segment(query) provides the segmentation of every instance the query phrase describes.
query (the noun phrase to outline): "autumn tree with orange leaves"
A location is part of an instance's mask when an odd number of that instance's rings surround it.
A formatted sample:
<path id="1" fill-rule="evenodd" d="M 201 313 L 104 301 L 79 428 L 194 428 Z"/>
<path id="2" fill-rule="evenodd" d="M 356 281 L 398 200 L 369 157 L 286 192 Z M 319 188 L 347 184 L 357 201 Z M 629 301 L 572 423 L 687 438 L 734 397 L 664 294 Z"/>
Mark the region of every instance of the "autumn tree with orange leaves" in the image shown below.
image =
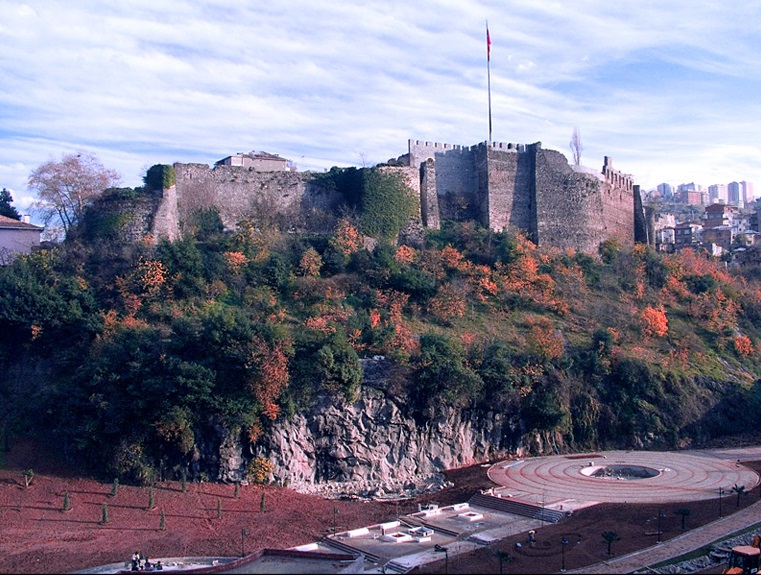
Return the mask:
<path id="1" fill-rule="evenodd" d="M 250 383 L 250 387 L 261 407 L 263 414 L 271 420 L 276 419 L 280 411 L 277 401 L 289 382 L 288 357 L 281 343 L 269 344 L 257 337 L 253 342 L 250 360 L 256 372 Z"/>
<path id="2" fill-rule="evenodd" d="M 738 355 L 744 357 L 748 357 L 754 353 L 754 347 L 750 338 L 744 335 L 739 335 L 734 338 L 734 348 Z"/>
<path id="3" fill-rule="evenodd" d="M 646 306 L 640 313 L 640 318 L 642 333 L 647 337 L 664 337 L 668 332 L 668 321 L 665 310 L 662 306 L 656 307 Z"/>

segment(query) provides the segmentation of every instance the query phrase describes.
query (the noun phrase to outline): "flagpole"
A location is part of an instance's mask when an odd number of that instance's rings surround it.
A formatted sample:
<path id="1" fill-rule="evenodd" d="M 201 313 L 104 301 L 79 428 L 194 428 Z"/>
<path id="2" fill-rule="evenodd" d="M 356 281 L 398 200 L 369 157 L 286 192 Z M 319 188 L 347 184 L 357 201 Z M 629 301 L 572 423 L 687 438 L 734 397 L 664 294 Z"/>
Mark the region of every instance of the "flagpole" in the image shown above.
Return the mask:
<path id="1" fill-rule="evenodd" d="M 488 93 L 488 110 L 489 132 L 489 143 L 493 142 L 492 141 L 492 119 L 491 96 L 490 64 L 490 48 L 491 42 L 488 25 L 488 20 L 486 20 L 486 28 L 487 50 L 487 71 Z"/>

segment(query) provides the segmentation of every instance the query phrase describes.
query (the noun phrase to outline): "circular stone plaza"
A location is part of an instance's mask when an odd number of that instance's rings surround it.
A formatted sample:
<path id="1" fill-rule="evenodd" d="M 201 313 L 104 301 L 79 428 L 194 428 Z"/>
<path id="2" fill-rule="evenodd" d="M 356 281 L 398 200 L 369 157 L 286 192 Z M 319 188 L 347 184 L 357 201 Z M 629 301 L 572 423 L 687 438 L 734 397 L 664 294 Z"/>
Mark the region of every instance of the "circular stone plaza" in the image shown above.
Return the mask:
<path id="1" fill-rule="evenodd" d="M 676 452 L 608 451 L 599 453 L 550 456 L 503 462 L 493 465 L 488 472 L 490 479 L 502 487 L 493 489 L 496 496 L 514 498 L 540 506 L 559 509 L 572 509 L 602 502 L 651 503 L 686 501 L 718 498 L 720 494 L 730 495 L 733 486 L 742 486 L 748 491 L 760 483 L 758 474 L 745 466 L 730 453 L 692 451 L 688 454 Z"/>

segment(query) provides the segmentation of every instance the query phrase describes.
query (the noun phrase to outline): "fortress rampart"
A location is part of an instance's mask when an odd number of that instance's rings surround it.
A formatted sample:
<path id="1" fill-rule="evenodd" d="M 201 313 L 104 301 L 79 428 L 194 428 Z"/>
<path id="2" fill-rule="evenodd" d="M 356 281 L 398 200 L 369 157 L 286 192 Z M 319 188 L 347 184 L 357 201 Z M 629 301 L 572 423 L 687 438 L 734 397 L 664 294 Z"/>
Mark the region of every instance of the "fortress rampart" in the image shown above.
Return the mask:
<path id="1" fill-rule="evenodd" d="M 522 231 L 538 245 L 595 253 L 602 241 L 614 238 L 626 245 L 646 240 L 635 236 L 636 222 L 644 221 L 638 187 L 631 176 L 614 169 L 610 157 L 605 157 L 601 172 L 578 166 L 570 166 L 564 155 L 556 151 L 543 149 L 541 143 L 527 144 L 484 142 L 471 146 L 414 140 L 408 140 L 409 153 L 399 158 L 396 164 L 382 169 L 402 172 L 414 193 L 420 195 L 421 219 L 425 227 L 438 229 L 443 221 L 475 221 L 494 230 Z M 301 221 L 320 220 L 320 214 L 336 214 L 341 200 L 335 191 L 323 189 L 317 184 L 314 174 L 285 171 L 261 172 L 240 166 L 193 164 L 174 164 L 177 185 L 165 191 L 154 220 L 154 235 L 176 237 L 194 211 L 217 207 L 225 227 L 232 229 L 243 219 L 262 214 Z"/>
<path id="2" fill-rule="evenodd" d="M 640 193 L 631 176 L 614 169 L 610 158 L 606 157 L 601 172 L 597 173 L 587 168 L 571 167 L 560 152 L 543 149 L 540 142 L 529 144 L 486 142 L 471 146 L 409 140 L 408 162 L 410 166 L 419 166 L 421 171 L 421 218 L 428 228 L 438 228 L 444 220 L 474 220 L 495 230 L 523 230 L 536 244 L 564 248 L 572 248 L 594 254 L 602 241 L 614 238 L 626 245 L 635 242 L 636 200 Z"/>

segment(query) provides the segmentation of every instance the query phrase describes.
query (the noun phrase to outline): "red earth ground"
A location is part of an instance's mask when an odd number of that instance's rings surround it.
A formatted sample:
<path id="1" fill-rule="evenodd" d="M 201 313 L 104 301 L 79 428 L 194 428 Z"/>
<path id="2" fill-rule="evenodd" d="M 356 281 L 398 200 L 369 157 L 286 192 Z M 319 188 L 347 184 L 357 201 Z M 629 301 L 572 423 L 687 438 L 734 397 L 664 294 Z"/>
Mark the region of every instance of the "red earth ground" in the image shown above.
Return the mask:
<path id="1" fill-rule="evenodd" d="M 465 501 L 477 491 L 491 486 L 484 467 L 474 466 L 445 473 L 455 486 L 414 500 L 395 502 L 331 501 L 273 486 L 241 486 L 236 499 L 233 485 L 189 483 L 184 493 L 180 482 L 159 482 L 153 489 L 154 508 L 149 509 L 149 488 L 120 485 L 116 495 L 112 496 L 113 484 L 70 475 L 54 458 L 25 442 L 13 442 L 0 472 L 0 573 L 58 573 L 127 560 L 135 550 L 149 557 L 190 556 L 236 556 L 263 547 L 285 548 L 312 542 L 333 531 L 355 528 L 393 519 L 402 514 L 416 511 L 418 503 L 436 502 L 442 505 Z M 561 564 L 560 538 L 566 534 L 572 542 L 564 553 L 568 570 L 606 559 L 606 546 L 600 535 L 606 530 L 616 531 L 621 539 L 611 547 L 616 556 L 656 543 L 654 518 L 663 510 L 662 537 L 666 539 L 681 533 L 681 517 L 674 512 L 680 507 L 691 510 L 685 524 L 688 530 L 718 518 L 718 500 L 692 503 L 641 506 L 606 504 L 580 510 L 562 524 L 546 526 L 538 531 L 536 548 L 518 553 L 514 543 L 526 541 L 525 533 L 449 560 L 448 573 L 499 573 L 499 565 L 494 552 L 504 549 L 514 558 L 504 568 L 505 573 L 542 573 L 559 571 Z M 740 498 L 740 509 L 760 498 L 758 487 Z M 737 509 L 735 496 L 725 496 L 723 504 L 725 515 Z M 420 572 L 444 572 L 444 561 L 422 567 Z M 22 471 L 34 469 L 32 485 L 25 489 Z M 64 512 L 64 494 L 68 493 L 71 509 Z M 109 521 L 102 523 L 104 503 Z M 761 464 L 749 466 L 761 470 Z M 162 511 L 165 529 L 161 529 Z"/>

